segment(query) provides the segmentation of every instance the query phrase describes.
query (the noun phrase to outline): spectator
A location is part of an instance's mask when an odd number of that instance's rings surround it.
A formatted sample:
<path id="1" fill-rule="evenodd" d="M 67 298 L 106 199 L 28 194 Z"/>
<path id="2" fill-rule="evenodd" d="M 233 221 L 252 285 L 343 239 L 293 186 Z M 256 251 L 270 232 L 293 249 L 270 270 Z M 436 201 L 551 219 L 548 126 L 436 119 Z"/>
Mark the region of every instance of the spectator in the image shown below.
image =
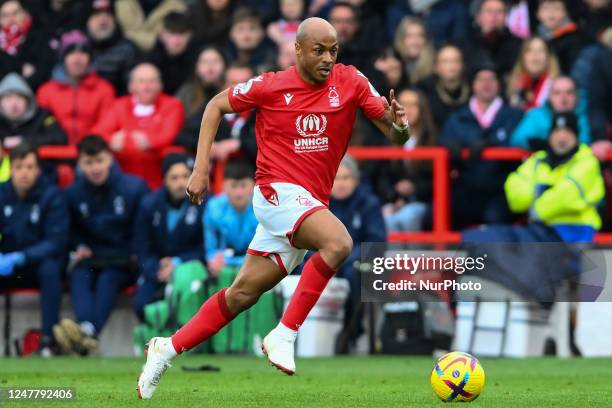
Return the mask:
<path id="1" fill-rule="evenodd" d="M 382 42 L 380 27 L 380 23 L 375 23 L 367 22 L 364 17 L 360 15 L 358 8 L 348 2 L 339 2 L 334 3 L 329 13 L 329 21 L 336 30 L 339 44 L 337 62 L 347 65 L 354 65 L 369 78 L 373 85 L 377 88 L 384 82 L 384 78 L 379 72 L 372 68 L 372 64 Z"/>
<path id="2" fill-rule="evenodd" d="M 574 112 L 578 118 L 579 132 L 579 139 L 580 143 L 589 144 L 592 140 L 591 136 L 586 102 L 579 97 L 575 82 L 570 77 L 564 76 L 560 76 L 552 81 L 550 94 L 548 102 L 543 106 L 539 108 L 535 108 L 527 112 L 511 136 L 511 145 L 522 148 L 540 150 L 537 145 L 547 144 L 546 142 L 554 114 L 559 113 Z"/>
<path id="3" fill-rule="evenodd" d="M 185 194 L 188 179 L 191 173 L 191 162 L 185 154 L 170 154 L 164 158 L 162 169 L 164 181 L 164 186 L 144 197 L 139 208 L 134 225 L 135 229 L 133 242 L 139 265 L 139 277 L 133 303 L 136 314 L 142 319 L 144 315 L 144 307 L 160 297 L 166 284 L 178 266 L 185 262 L 193 260 L 204 261 L 203 229 L 202 225 L 203 207 L 191 204 Z"/>
<path id="4" fill-rule="evenodd" d="M 390 38 L 392 38 L 399 21 L 406 15 L 420 17 L 424 19 L 427 33 L 428 31 L 434 44 L 440 45 L 448 41 L 455 42 L 460 42 L 468 36 L 470 20 L 467 7 L 464 1 L 450 0 L 429 0 L 425 1 L 421 0 L 393 0 L 387 11 L 387 26 L 390 31 Z"/>
<path id="5" fill-rule="evenodd" d="M 93 132 L 102 135 L 109 144 L 112 151 L 120 154 L 118 158 L 123 171 L 143 177 L 152 189 L 161 186 L 160 168 L 163 149 L 171 145 L 183 125 L 184 117 L 184 110 L 179 100 L 163 93 L 159 71 L 153 64 L 143 63 L 133 68 L 130 75 L 129 88 L 130 94 L 117 99 L 95 127 Z M 134 160 L 134 152 L 140 152 L 138 160 Z"/>
<path id="6" fill-rule="evenodd" d="M 278 48 L 278 53 L 276 61 L 275 71 L 287 69 L 296 64 L 295 43 L 291 42 L 283 42 Z"/>
<path id="7" fill-rule="evenodd" d="M 133 282 L 133 254 L 131 250 L 133 239 L 133 225 L 138 207 L 142 198 L 148 192 L 144 182 L 138 178 L 124 174 L 114 162 L 110 149 L 104 140 L 98 136 L 88 135 L 80 141 L 77 147 L 79 175 L 78 179 L 66 191 L 72 221 L 71 272 L 71 294 L 77 323 L 69 319 L 63 319 L 54 331 L 57 340 L 66 353 L 71 351 L 85 353 L 95 350 L 98 345 L 97 337 L 102 330 L 110 315 L 120 290 Z"/>
<path id="8" fill-rule="evenodd" d="M 440 128 L 444 125 L 449 115 L 467 105 L 470 95 L 470 87 L 465 76 L 465 69 L 463 56 L 461 50 L 457 47 L 453 45 L 444 45 L 436 52 L 434 64 L 434 74 L 418 84 L 418 86 L 427 96 L 429 105 L 431 109 L 434 121 Z"/>
<path id="9" fill-rule="evenodd" d="M 601 219 L 597 210 L 597 205 L 604 197 L 604 185 L 598 162 L 587 145 L 579 144 L 577 117 L 571 112 L 554 114 L 546 149 L 535 153 L 513 173 L 508 178 L 505 184 L 506 196 L 511 210 L 516 213 L 529 213 L 530 221 L 542 223 L 552 229 L 561 240 L 567 242 L 592 242 L 595 233 L 601 226 Z"/>
<path id="10" fill-rule="evenodd" d="M 479 5 L 475 19 L 475 25 L 472 34 L 468 40 L 463 42 L 461 47 L 466 59 L 472 67 L 481 66 L 485 64 L 494 66 L 500 78 L 504 78 L 509 74 L 517 60 L 522 41 L 511 33 L 505 25 L 508 8 L 504 0 L 483 0 Z"/>
<path id="11" fill-rule="evenodd" d="M 539 37 L 534 37 L 525 41 L 522 46 L 519 54 L 519 58 L 512 71 L 508 83 L 507 96 L 509 101 L 512 106 L 525 111 L 535 107 L 542 106 L 548 98 L 550 87 L 552 80 L 560 74 L 558 61 L 545 41 Z"/>
<path id="12" fill-rule="evenodd" d="M 589 114 L 593 130 L 593 139 L 600 141 L 612 140 L 612 105 L 610 102 L 610 95 L 612 95 L 612 29 L 608 29 L 603 37 L 605 47 L 600 49 L 594 59 L 589 85 Z M 610 143 L 600 145 L 606 148 L 596 153 L 601 157 L 610 149 Z"/>
<path id="13" fill-rule="evenodd" d="M 387 236 L 380 201 L 365 185 L 359 185 L 360 176 L 358 166 L 354 159 L 347 155 L 342 159 L 332 187 L 329 209 L 346 227 L 354 243 L 352 251 L 341 267 L 337 271 L 335 276 L 348 279 L 351 289 L 349 298 L 346 303 L 345 326 L 346 337 L 354 341 L 363 331 L 361 324 L 363 314 L 360 306 L 360 281 L 359 270 L 355 266 L 361 262 L 361 243 L 368 242 L 386 242 Z M 352 320 L 359 322 L 352 327 L 348 323 Z M 344 345 L 345 350 L 348 345 Z"/>
<path id="14" fill-rule="evenodd" d="M 480 160 L 480 151 L 486 146 L 508 146 L 510 135 L 518 124 L 522 115 L 520 111 L 505 104 L 500 95 L 500 83 L 493 67 L 480 67 L 475 73 L 472 83 L 473 96 L 468 106 L 452 114 L 448 119 L 441 134 L 440 143 L 449 148 L 457 176 L 454 181 L 452 196 L 452 219 L 456 230 L 479 223 L 504 223 L 512 220 L 506 206 L 503 190 L 503 183 L 511 167 L 507 164 Z M 471 161 L 461 161 L 461 151 L 464 147 L 471 150 Z"/>
<path id="15" fill-rule="evenodd" d="M 134 64 L 137 56 L 138 50 L 134 43 L 124 38 L 115 18 L 110 0 L 94 0 L 91 14 L 87 20 L 87 33 L 91 43 L 92 56 L 91 69 L 113 85 L 119 95 L 125 94 L 127 87 L 127 78 L 129 70 Z"/>
<path id="16" fill-rule="evenodd" d="M 612 27 L 612 0 L 585 0 L 587 11 L 585 16 L 580 22 L 580 29 L 584 31 L 593 42 L 599 40 L 604 31 L 611 27 Z"/>
<path id="17" fill-rule="evenodd" d="M 217 135 L 213 143 L 211 153 L 211 159 L 225 160 L 233 153 L 237 152 L 241 147 L 244 141 L 252 150 L 257 148 L 251 145 L 255 143 L 254 126 L 254 116 L 251 111 L 239 113 L 232 113 L 224 115 L 219 127 L 217 131 Z M 200 125 L 205 106 L 202 106 L 199 112 L 192 114 L 187 120 L 184 127 L 176 139 L 176 144 L 184 147 L 189 152 L 195 154 L 198 142 Z M 221 88 L 226 89 L 238 83 L 246 83 L 249 79 L 253 77 L 254 73 L 250 66 L 242 64 L 231 64 L 225 72 L 225 85 Z M 251 132 L 245 133 L 242 132 L 243 128 L 248 122 Z M 253 121 L 250 121 L 249 117 L 253 117 Z"/>
<path id="18" fill-rule="evenodd" d="M 244 161 L 232 161 L 225 167 L 223 188 L 224 193 L 209 199 L 204 214 L 204 223 L 206 250 L 206 260 L 210 273 L 216 277 L 223 267 L 238 268 L 242 265 L 249 245 L 255 233 L 258 223 L 253 210 L 252 199 L 254 184 L 253 168 Z"/>
<path id="19" fill-rule="evenodd" d="M 282 44 L 289 42 L 290 43 L 294 43 L 296 38 L 297 28 L 301 21 L 304 14 L 304 0 L 279 0 L 280 10 L 280 19 L 269 24 L 267 28 L 267 34 L 270 39 L 275 42 L 278 48 L 281 48 Z"/>
<path id="20" fill-rule="evenodd" d="M 155 47 L 146 55 L 145 60 L 155 65 L 161 73 L 161 78 L 163 86 L 163 91 L 168 94 L 174 94 L 189 76 L 193 71 L 193 67 L 195 60 L 195 52 L 192 40 L 193 31 L 190 18 L 187 14 L 178 12 L 171 12 L 164 17 L 162 28 L 160 32 Z"/>
<path id="21" fill-rule="evenodd" d="M 188 117 L 196 113 L 201 113 L 209 100 L 222 90 L 224 73 L 226 69 L 227 64 L 224 56 L 218 48 L 207 46 L 200 51 L 198 56 L 192 78 L 181 86 L 175 95 L 182 103 Z"/>
<path id="22" fill-rule="evenodd" d="M 555 53 L 559 60 L 560 67 L 563 73 L 568 74 L 581 49 L 590 43 L 587 37 L 570 18 L 564 0 L 540 0 L 537 14 L 539 23 L 538 30 L 538 35 L 547 41 L 552 51 Z"/>
<path id="23" fill-rule="evenodd" d="M 408 160 L 395 162 L 392 176 L 384 178 L 392 180 L 394 184 L 392 188 L 393 194 L 386 202 L 393 202 L 385 208 L 387 228 L 392 231 L 418 231 L 424 229 L 425 220 L 431 209 L 432 195 L 432 181 L 433 173 L 430 161 Z M 419 90 L 407 88 L 397 93 L 398 102 L 405 108 L 408 121 L 411 125 L 411 137 L 404 147 L 410 149 L 417 147 L 433 146 L 437 145 L 437 132 L 425 97 Z"/>
<path id="24" fill-rule="evenodd" d="M 375 61 L 374 66 L 378 71 L 382 72 L 385 78 L 385 86 L 383 94 L 387 94 L 389 89 L 398 89 L 407 86 L 409 81 L 407 79 L 404 69 L 402 60 L 399 54 L 393 48 L 387 48 Z"/>
<path id="25" fill-rule="evenodd" d="M 45 0 L 43 1 L 30 2 L 28 5 L 31 13 L 34 17 L 34 23 L 42 26 L 49 37 L 56 41 L 58 41 L 64 33 L 74 30 L 83 30 L 86 19 L 91 10 L 92 1 L 60 0 Z"/>
<path id="26" fill-rule="evenodd" d="M 62 64 L 56 67 L 51 80 L 41 86 L 37 93 L 37 100 L 40 106 L 52 112 L 68 136 L 68 142 L 74 145 L 83 137 L 90 132 L 92 128 L 112 103 L 115 97 L 115 92 L 111 84 L 104 80 L 91 70 L 91 50 L 89 42 L 83 33 L 79 31 L 72 31 L 62 35 L 61 56 Z"/>
<path id="27" fill-rule="evenodd" d="M 54 116 L 47 111 L 38 108 L 32 91 L 25 81 L 17 73 L 10 73 L 0 83 L 0 139 L 4 148 L 12 149 L 25 142 L 34 147 L 43 145 L 66 144 L 67 138 Z"/>
<path id="28" fill-rule="evenodd" d="M 12 177 L 9 181 L 0 184 L 0 207 L 4 209 L 0 214 L 0 232 L 2 236 L 0 243 L 0 289 L 15 287 L 41 287 L 42 338 L 41 343 L 41 354 L 48 357 L 54 347 L 53 325 L 58 323 L 62 292 L 62 272 L 69 228 L 69 218 L 66 202 L 59 189 L 43 179 L 36 150 L 26 144 L 21 144 L 10 153 Z"/>
<path id="29" fill-rule="evenodd" d="M 19 68 L 19 72 L 26 80 L 32 89 L 36 90 L 40 84 L 46 81 L 49 77 L 55 56 L 49 45 L 49 38 L 43 29 L 33 26 L 32 17 L 20 0 L 7 0 L 0 4 L 0 51 L 10 55 Z"/>
<path id="30" fill-rule="evenodd" d="M 197 44 L 205 44 L 220 47 L 224 45 L 229 35 L 232 21 L 233 7 L 233 0 L 195 0 L 195 4 L 191 6 L 189 14 L 195 17 L 195 38 Z"/>
<path id="31" fill-rule="evenodd" d="M 138 0 L 116 0 L 115 5 L 115 12 L 119 23 L 125 36 L 137 45 L 141 50 L 146 52 L 153 48 L 157 37 L 162 28 L 162 23 L 165 16 L 172 12 L 184 12 L 187 8 L 183 0 L 158 0 L 154 1 Z"/>
<path id="32" fill-rule="evenodd" d="M 396 32 L 394 46 L 396 50 L 403 59 L 405 74 L 410 80 L 410 84 L 415 84 L 430 76 L 433 72 L 434 50 L 427 34 L 426 28 L 422 20 L 414 17 L 405 17 L 400 23 Z"/>
<path id="33" fill-rule="evenodd" d="M 271 64 L 274 62 L 277 50 L 273 42 L 265 36 L 265 32 L 262 23 L 258 14 L 251 9 L 242 7 L 236 10 L 233 15 L 229 39 L 225 47 L 225 53 L 228 61 L 248 64 L 254 67 Z"/>

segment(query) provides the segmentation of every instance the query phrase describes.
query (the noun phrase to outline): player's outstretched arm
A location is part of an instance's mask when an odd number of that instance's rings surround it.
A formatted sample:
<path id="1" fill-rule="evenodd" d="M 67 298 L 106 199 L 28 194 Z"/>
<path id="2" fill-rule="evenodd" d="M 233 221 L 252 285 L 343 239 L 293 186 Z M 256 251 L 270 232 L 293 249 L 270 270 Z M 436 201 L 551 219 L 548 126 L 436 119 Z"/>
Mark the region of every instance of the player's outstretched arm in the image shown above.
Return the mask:
<path id="1" fill-rule="evenodd" d="M 224 114 L 230 113 L 234 112 L 229 102 L 228 95 L 229 90 L 226 89 L 215 96 L 207 105 L 203 115 L 200 130 L 196 157 L 193 171 L 187 186 L 187 194 L 191 202 L 195 204 L 202 204 L 209 182 L 209 160 L 211 147 L 215 137 L 221 120 Z"/>
<path id="2" fill-rule="evenodd" d="M 389 94 L 389 103 L 385 97 L 382 97 L 383 103 L 385 108 L 385 112 L 383 116 L 377 119 L 372 120 L 376 127 L 383 132 L 395 145 L 404 145 L 410 136 L 410 128 L 407 120 L 405 111 L 403 106 L 396 100 L 394 90 L 392 89 Z"/>

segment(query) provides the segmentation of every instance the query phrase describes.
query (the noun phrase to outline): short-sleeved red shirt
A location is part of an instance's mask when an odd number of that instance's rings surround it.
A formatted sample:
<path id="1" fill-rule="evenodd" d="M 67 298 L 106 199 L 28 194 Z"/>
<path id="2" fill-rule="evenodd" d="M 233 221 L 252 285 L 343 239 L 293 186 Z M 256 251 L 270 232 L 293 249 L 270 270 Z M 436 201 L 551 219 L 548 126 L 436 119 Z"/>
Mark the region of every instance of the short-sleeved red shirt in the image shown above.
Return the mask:
<path id="1" fill-rule="evenodd" d="M 288 182 L 302 186 L 321 202 L 328 204 L 332 185 L 340 162 L 347 149 L 352 131 L 357 109 L 361 108 L 368 119 L 380 118 L 384 113 L 384 106 L 380 96 L 365 77 L 355 67 L 335 64 L 326 82 L 321 84 L 313 85 L 306 82 L 300 77 L 295 67 L 275 73 L 266 73 L 229 89 L 229 101 L 234 111 L 239 112 L 251 109 L 257 109 L 256 132 L 258 150 L 256 180 L 258 185 L 276 182 Z"/>

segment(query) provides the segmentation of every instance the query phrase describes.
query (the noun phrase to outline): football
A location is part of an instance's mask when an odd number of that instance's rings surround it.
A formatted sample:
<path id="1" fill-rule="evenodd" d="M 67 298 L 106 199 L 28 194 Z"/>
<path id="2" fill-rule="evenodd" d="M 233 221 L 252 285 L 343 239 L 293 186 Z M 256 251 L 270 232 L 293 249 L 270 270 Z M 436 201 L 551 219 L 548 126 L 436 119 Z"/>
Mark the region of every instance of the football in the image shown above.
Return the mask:
<path id="1" fill-rule="evenodd" d="M 479 361 L 473 356 L 464 352 L 455 351 L 444 355 L 437 360 L 432 370 L 431 377 L 431 384 L 434 392 L 443 402 L 467 402 L 472 401 L 478 397 L 482 392 L 485 384 L 485 373 Z"/>

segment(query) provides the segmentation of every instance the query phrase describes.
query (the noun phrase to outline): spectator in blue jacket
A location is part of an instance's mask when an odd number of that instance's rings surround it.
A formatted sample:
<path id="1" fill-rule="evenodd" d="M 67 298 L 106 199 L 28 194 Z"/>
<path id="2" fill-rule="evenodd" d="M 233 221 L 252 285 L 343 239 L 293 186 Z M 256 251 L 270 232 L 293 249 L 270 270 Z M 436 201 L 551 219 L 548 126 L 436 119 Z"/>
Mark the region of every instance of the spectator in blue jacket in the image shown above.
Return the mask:
<path id="1" fill-rule="evenodd" d="M 348 279 L 350 286 L 350 294 L 345 306 L 345 326 L 343 340 L 340 350 L 344 352 L 348 350 L 348 343 L 355 340 L 362 332 L 361 323 L 363 312 L 358 306 L 360 299 L 360 288 L 359 263 L 361 259 L 361 242 L 386 242 L 387 234 L 380 201 L 367 185 L 360 183 L 360 173 L 356 161 L 347 154 L 341 162 L 335 178 L 331 193 L 330 210 L 346 227 L 354 243 L 352 252 L 337 272 L 336 276 Z"/>
<path id="2" fill-rule="evenodd" d="M 213 276 L 217 276 L 220 270 L 225 267 L 241 267 L 249 245 L 255 233 L 258 223 L 253 210 L 252 199 L 254 184 L 253 168 L 247 163 L 242 161 L 232 161 L 227 164 L 224 174 L 223 194 L 213 197 L 208 201 L 204 215 L 204 225 L 206 249 L 206 259 L 209 270 Z"/>
<path id="3" fill-rule="evenodd" d="M 59 189 L 45 180 L 41 173 L 38 157 L 35 148 L 23 143 L 10 152 L 11 168 L 11 177 L 9 181 L 0 184 L 0 289 L 15 287 L 40 287 L 41 293 L 42 333 L 41 354 L 48 355 L 54 342 L 52 328 L 58 322 L 62 291 L 62 273 L 69 229 L 69 220 L 67 204 Z"/>
<path id="4" fill-rule="evenodd" d="M 493 66 L 484 66 L 475 71 L 472 83 L 473 95 L 469 102 L 468 106 L 452 114 L 445 124 L 440 139 L 441 144 L 449 148 L 454 169 L 454 180 L 452 196 L 452 208 L 454 228 L 463 228 L 471 225 L 485 223 L 507 223 L 512 221 L 512 215 L 507 207 L 503 187 L 506 177 L 515 168 L 514 164 L 480 160 L 480 153 L 485 146 L 508 146 L 511 135 L 521 119 L 522 112 L 507 105 L 500 96 L 500 83 Z M 461 160 L 461 151 L 464 147 L 470 150 L 470 160 Z"/>
<path id="5" fill-rule="evenodd" d="M 184 262 L 194 260 L 204 261 L 203 229 L 202 224 L 203 207 L 191 204 L 185 194 L 188 180 L 192 170 L 192 161 L 184 154 L 177 153 L 166 156 L 162 164 L 164 184 L 161 188 L 145 196 L 140 205 L 136 218 L 133 242 L 138 261 L 140 275 L 137 284 L 137 289 L 133 299 L 134 310 L 142 320 L 144 313 L 144 306 L 162 297 L 165 286 L 178 266 Z"/>
<path id="6" fill-rule="evenodd" d="M 133 282 L 133 225 L 141 199 L 148 191 L 145 183 L 139 178 L 122 173 L 115 163 L 108 144 L 100 136 L 88 135 L 77 145 L 79 174 L 76 181 L 66 192 L 72 221 L 71 288 L 72 299 L 78 324 L 70 319 L 64 319 L 56 326 L 55 335 L 63 349 L 86 353 L 97 348 L 97 338 L 110 315 L 120 290 Z"/>
<path id="7" fill-rule="evenodd" d="M 539 150 L 546 146 L 554 114 L 559 113 L 565 113 L 573 111 L 576 115 L 578 119 L 579 133 L 579 142 L 583 144 L 590 144 L 592 139 L 590 132 L 590 128 L 586 100 L 580 97 L 575 82 L 571 77 L 565 76 L 560 76 L 553 80 L 548 101 L 543 107 L 531 109 L 527 112 L 511 136 L 510 143 L 512 146 L 519 147 L 526 149 Z"/>

